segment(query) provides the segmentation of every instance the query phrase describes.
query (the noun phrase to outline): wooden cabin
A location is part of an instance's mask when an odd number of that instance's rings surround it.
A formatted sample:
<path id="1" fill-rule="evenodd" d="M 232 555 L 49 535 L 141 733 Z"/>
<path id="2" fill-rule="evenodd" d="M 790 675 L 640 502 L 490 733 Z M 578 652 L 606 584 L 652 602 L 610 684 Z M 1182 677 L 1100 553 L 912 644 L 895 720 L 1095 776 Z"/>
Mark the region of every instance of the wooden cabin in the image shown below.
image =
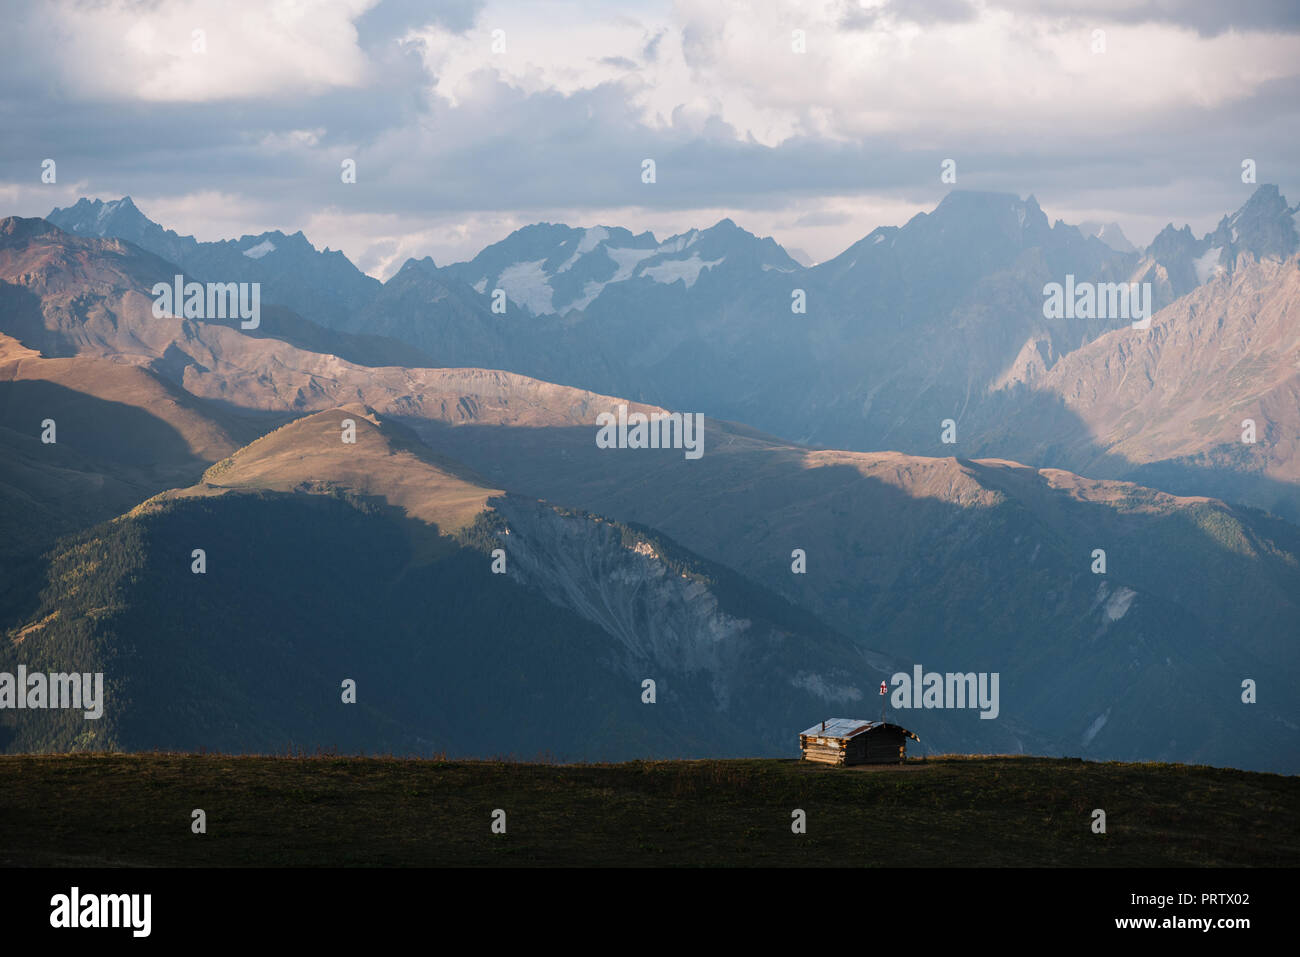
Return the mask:
<path id="1" fill-rule="evenodd" d="M 840 765 L 899 763 L 905 761 L 907 737 L 920 742 L 915 734 L 900 726 L 884 722 L 854 719 L 832 718 L 813 726 L 800 734 L 801 757 L 805 760 Z"/>

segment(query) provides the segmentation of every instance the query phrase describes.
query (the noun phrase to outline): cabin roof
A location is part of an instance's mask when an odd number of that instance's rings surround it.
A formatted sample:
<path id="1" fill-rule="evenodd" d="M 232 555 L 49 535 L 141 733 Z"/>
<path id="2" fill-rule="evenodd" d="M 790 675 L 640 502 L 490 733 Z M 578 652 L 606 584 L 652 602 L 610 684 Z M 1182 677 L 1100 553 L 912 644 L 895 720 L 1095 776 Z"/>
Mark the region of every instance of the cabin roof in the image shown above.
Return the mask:
<path id="1" fill-rule="evenodd" d="M 804 736 L 848 739 L 873 730 L 884 729 L 894 729 L 919 742 L 919 738 L 915 734 L 900 726 L 886 722 L 859 719 L 837 718 L 828 718 L 823 729 L 821 721 L 802 732 Z"/>

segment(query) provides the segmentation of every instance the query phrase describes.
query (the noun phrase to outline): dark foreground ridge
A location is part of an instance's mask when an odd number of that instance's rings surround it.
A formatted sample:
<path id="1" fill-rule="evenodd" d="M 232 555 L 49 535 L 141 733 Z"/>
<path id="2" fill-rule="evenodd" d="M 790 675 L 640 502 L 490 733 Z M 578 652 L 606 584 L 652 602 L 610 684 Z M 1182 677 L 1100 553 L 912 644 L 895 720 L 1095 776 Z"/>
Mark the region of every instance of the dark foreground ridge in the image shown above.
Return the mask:
<path id="1" fill-rule="evenodd" d="M 6 823 L 0 864 L 10 867 L 225 866 L 1069 866 L 1300 866 L 1300 778 L 1201 766 L 1093 762 L 1028 757 L 932 758 L 894 766 L 833 768 L 792 760 L 752 759 L 569 765 L 324 756 L 290 757 L 152 754 L 0 756 L 0 819 Z M 206 812 L 207 834 L 191 833 L 192 811 Z M 1106 811 L 1106 834 L 1093 833 L 1094 809 Z M 796 809 L 806 813 L 806 834 L 791 831 Z M 495 811 L 505 811 L 506 833 L 491 830 Z"/>

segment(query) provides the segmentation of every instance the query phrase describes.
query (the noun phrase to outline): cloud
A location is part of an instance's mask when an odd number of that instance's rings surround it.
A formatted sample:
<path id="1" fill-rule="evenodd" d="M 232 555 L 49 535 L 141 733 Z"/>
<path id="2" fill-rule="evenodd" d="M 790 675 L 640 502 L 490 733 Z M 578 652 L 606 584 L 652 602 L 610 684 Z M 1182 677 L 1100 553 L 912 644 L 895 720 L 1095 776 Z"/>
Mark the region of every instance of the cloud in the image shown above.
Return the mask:
<path id="1" fill-rule="evenodd" d="M 1220 0 L 991 0 L 992 4 L 1026 15 L 1064 17 L 1092 23 L 1105 22 L 1128 24 L 1164 24 L 1190 29 L 1204 37 L 1214 37 L 1229 31 L 1300 32 L 1300 6 L 1292 0 L 1254 0 L 1244 3 L 1224 2 Z"/>
<path id="2" fill-rule="evenodd" d="M 827 258 L 882 223 L 898 223 L 941 200 L 940 163 L 956 160 L 959 188 L 1036 194 L 1045 207 L 1119 222 L 1135 243 L 1172 217 L 1211 222 L 1242 202 L 1241 159 L 1255 158 L 1261 178 L 1300 198 L 1296 140 L 1300 83 L 1300 41 L 1283 12 L 1241 14 L 1217 32 L 1207 6 L 1105 1 L 1086 10 L 1054 0 L 1032 9 L 1015 0 L 845 3 L 837 0 L 753 4 L 708 0 L 625 8 L 574 0 L 548 4 L 332 0 L 294 5 L 158 1 L 146 7 L 120 2 L 22 7 L 0 40 L 0 102 L 7 134 L 0 138 L 0 195 L 11 212 L 42 215 L 80 190 L 109 198 L 129 193 L 169 226 L 206 237 L 261 228 L 302 229 L 383 273 L 408 255 L 466 258 L 510 229 L 542 218 L 590 225 L 595 219 L 668 233 L 727 217 Z M 40 184 L 40 161 L 58 160 L 59 184 Z M 204 21 L 208 52 L 191 55 L 191 31 Z M 356 185 L 339 180 L 344 159 L 357 163 Z M 657 183 L 640 181 L 645 158 L 657 162 Z M 1093 52 L 1093 29 L 1105 29 L 1105 53 Z M 806 53 L 792 47 L 793 30 L 804 30 Z"/>
<path id="3" fill-rule="evenodd" d="M 643 60 L 652 63 L 658 59 L 659 51 L 659 45 L 668 32 L 668 29 L 659 29 L 645 44 L 642 51 Z"/>
<path id="4" fill-rule="evenodd" d="M 54 77 L 60 88 L 75 99 L 198 103 L 356 86 L 366 81 L 365 60 L 352 22 L 376 0 L 320 0 L 296 4 L 259 2 L 255 0 L 162 0 L 145 5 L 119 0 L 79 3 L 60 0 L 30 7 L 12 30 L 13 43 L 26 49 L 25 58 L 39 59 L 44 75 Z"/>
<path id="5" fill-rule="evenodd" d="M 886 2 L 868 3 L 843 0 L 838 6 L 837 25 L 849 29 L 870 29 L 904 22 L 925 25 L 946 22 L 961 22 L 973 19 L 976 15 L 976 9 L 969 0 L 890 0 Z"/>
<path id="6" fill-rule="evenodd" d="M 368 49 L 399 39 L 412 30 L 434 25 L 455 33 L 461 33 L 471 28 L 483 5 L 482 0 L 455 0 L 432 4 L 425 0 L 381 0 L 354 21 L 361 47 Z"/>

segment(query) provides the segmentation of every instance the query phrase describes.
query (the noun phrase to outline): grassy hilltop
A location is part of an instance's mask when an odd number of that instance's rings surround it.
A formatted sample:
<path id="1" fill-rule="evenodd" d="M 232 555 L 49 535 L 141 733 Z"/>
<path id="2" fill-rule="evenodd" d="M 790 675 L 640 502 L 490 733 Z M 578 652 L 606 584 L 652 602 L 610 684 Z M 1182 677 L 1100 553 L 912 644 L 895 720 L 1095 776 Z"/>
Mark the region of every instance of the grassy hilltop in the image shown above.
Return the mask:
<path id="1" fill-rule="evenodd" d="M 5 821 L 0 866 L 530 866 L 1295 866 L 1300 863 L 1300 778 L 1184 765 L 1109 763 L 1024 757 L 938 758 L 898 766 L 838 769 L 791 760 L 725 760 L 566 765 L 488 761 L 448 762 L 388 758 L 77 754 L 0 757 L 0 820 Z M 208 834 L 191 834 L 191 811 L 206 810 Z M 1107 834 L 1093 834 L 1090 825 L 1094 808 L 1106 810 Z M 807 813 L 807 834 L 791 833 L 791 811 Z M 506 810 L 507 834 L 491 833 L 492 812 Z"/>

